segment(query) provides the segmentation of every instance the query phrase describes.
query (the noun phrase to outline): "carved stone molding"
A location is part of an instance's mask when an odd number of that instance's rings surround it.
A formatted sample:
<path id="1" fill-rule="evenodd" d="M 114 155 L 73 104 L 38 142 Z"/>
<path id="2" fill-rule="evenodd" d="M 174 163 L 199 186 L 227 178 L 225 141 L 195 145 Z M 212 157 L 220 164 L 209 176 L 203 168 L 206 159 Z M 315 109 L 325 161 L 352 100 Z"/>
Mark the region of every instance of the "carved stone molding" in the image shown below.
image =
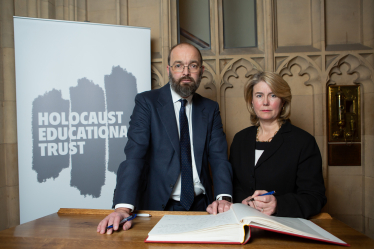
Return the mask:
<path id="1" fill-rule="evenodd" d="M 292 76 L 291 69 L 292 66 L 297 65 L 301 68 L 300 72 L 297 74 L 302 77 L 305 73 L 309 76 L 309 80 L 303 83 L 307 86 L 315 84 L 319 86 L 320 86 L 321 80 L 320 72 L 318 68 L 310 58 L 305 58 L 301 56 L 297 56 L 285 62 L 284 63 L 283 67 L 279 70 L 279 75 L 283 76 L 286 75 Z M 320 88 L 315 89 L 313 89 L 318 91 L 314 93 L 322 93 L 317 90 Z"/>
<path id="2" fill-rule="evenodd" d="M 349 54 L 338 57 L 335 63 L 328 69 L 327 84 L 328 85 L 334 85 L 337 83 L 330 78 L 334 74 L 342 75 L 340 68 L 342 64 L 347 64 L 349 68 L 347 72 L 349 74 L 357 74 L 357 78 L 353 83 L 357 84 L 361 84 L 367 87 L 372 90 L 373 86 L 373 82 L 371 78 L 372 77 L 372 73 L 369 66 L 360 58 L 362 56 L 351 54 Z"/>
<path id="3" fill-rule="evenodd" d="M 224 69 L 222 74 L 221 75 L 220 94 L 221 114 L 224 130 L 226 126 L 226 117 L 225 92 L 227 88 L 232 88 L 233 86 L 229 81 L 230 77 L 233 77 L 238 78 L 237 70 L 242 67 L 246 69 L 246 72 L 245 77 L 248 78 L 254 74 L 260 71 L 262 71 L 262 68 L 253 60 L 249 60 L 242 58 L 238 59 L 238 60 L 230 62 Z"/>
<path id="4" fill-rule="evenodd" d="M 247 72 L 246 71 L 245 77 L 248 78 L 252 75 L 262 70 L 262 69 L 255 61 L 251 60 L 250 61 L 246 59 L 241 58 L 229 64 L 228 64 L 223 71 L 224 72 L 221 78 L 222 78 L 221 85 L 221 90 L 225 91 L 224 90 L 229 87 L 233 87 L 233 85 L 229 82 L 229 78 L 232 77 L 238 78 L 238 76 L 236 72 L 238 68 L 243 67 L 245 68 Z"/>
<path id="5" fill-rule="evenodd" d="M 162 86 L 163 78 L 161 74 L 157 69 L 155 66 L 151 65 L 151 89 L 157 89 L 161 87 Z"/>
<path id="6" fill-rule="evenodd" d="M 291 68 L 296 65 L 301 69 L 298 73 L 298 76 L 308 75 L 309 79 L 304 82 L 299 82 L 304 84 L 306 86 L 312 86 L 312 97 L 313 95 L 312 104 L 312 120 L 313 120 L 311 129 L 313 130 L 308 131 L 314 136 L 320 135 L 319 136 L 323 135 L 323 122 L 324 118 L 323 111 L 323 105 L 322 101 L 323 97 L 323 88 L 321 82 L 321 72 L 319 68 L 311 58 L 301 56 L 297 56 L 283 62 L 283 66 L 281 66 L 279 71 L 279 75 L 283 77 L 287 75 L 291 77 L 295 76 L 291 73 Z M 323 142 L 318 144 L 322 151 L 324 147 Z"/>
<path id="7" fill-rule="evenodd" d="M 88 3 L 84 0 L 69 1 L 63 0 L 56 0 L 55 3 L 55 17 L 56 19 L 73 21 L 87 21 L 87 19 L 88 5 L 91 3 Z"/>
<path id="8" fill-rule="evenodd" d="M 210 65 L 203 62 L 205 69 L 202 76 L 202 81 L 205 79 L 207 79 L 206 83 L 204 85 L 204 89 L 209 89 L 213 92 L 212 95 L 215 96 L 216 99 L 218 99 L 217 92 L 217 88 L 215 80 L 214 81 L 215 76 L 214 71 L 210 66 Z"/>
<path id="9" fill-rule="evenodd" d="M 202 76 L 202 79 L 206 78 L 208 81 L 208 82 L 204 84 L 204 88 L 207 89 L 216 89 L 215 80 L 214 82 L 213 76 L 209 71 L 205 70 Z"/>

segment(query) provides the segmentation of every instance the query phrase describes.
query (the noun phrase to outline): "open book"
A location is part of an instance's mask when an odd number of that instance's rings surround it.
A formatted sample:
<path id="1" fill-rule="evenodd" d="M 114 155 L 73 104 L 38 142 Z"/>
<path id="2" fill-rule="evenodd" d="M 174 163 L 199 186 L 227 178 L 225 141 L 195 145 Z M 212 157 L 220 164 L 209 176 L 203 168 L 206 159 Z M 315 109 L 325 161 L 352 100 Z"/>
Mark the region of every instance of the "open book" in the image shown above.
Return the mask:
<path id="1" fill-rule="evenodd" d="M 230 211 L 215 215 L 165 215 L 154 227 L 149 233 L 145 242 L 172 243 L 216 243 L 239 244 L 244 244 L 250 239 L 250 227 L 254 227 L 262 229 L 326 242 L 341 245 L 350 246 L 348 244 L 321 228 L 309 220 L 298 218 L 289 218 L 268 216 L 249 206 L 242 204 L 232 204 Z"/>

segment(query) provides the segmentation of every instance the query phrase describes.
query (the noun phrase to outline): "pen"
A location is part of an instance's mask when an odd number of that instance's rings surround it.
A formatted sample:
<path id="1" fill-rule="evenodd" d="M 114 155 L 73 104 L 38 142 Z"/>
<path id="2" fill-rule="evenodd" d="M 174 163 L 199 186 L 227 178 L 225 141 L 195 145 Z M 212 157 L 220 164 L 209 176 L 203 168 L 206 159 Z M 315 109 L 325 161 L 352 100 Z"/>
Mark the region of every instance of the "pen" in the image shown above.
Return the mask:
<path id="1" fill-rule="evenodd" d="M 141 213 L 142 214 L 132 214 L 128 217 L 123 219 L 124 220 L 121 220 L 120 224 L 122 224 L 126 222 L 127 221 L 134 219 L 136 217 L 150 217 L 153 215 L 149 214 L 145 214 Z M 113 225 L 111 225 L 107 227 L 107 229 L 112 228 L 113 228 Z"/>
<path id="2" fill-rule="evenodd" d="M 268 192 L 264 194 L 258 196 L 260 196 L 273 195 L 275 192 L 276 191 L 270 191 L 272 192 Z M 254 200 L 254 198 L 250 198 L 252 199 L 248 200 L 253 202 Z"/>
<path id="3" fill-rule="evenodd" d="M 127 217 L 122 220 L 121 220 L 120 224 L 124 223 L 133 219 L 138 215 L 136 214 L 131 214 L 131 215 Z M 106 228 L 108 229 L 113 228 L 113 225 L 111 225 Z"/>
<path id="4" fill-rule="evenodd" d="M 152 215 L 151 214 L 147 214 L 139 213 L 138 215 L 137 213 L 137 217 L 152 217 Z"/>

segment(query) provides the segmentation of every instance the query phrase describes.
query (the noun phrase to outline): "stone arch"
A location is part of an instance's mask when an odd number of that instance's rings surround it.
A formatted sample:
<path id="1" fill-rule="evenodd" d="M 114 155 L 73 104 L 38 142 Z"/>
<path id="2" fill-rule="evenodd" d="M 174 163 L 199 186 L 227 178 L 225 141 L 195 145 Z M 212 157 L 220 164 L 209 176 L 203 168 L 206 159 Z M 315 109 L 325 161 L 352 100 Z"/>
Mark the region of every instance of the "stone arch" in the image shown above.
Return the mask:
<path id="1" fill-rule="evenodd" d="M 203 96 L 211 99 L 215 101 L 217 101 L 218 96 L 217 95 L 217 89 L 216 82 L 214 78 L 215 76 L 214 71 L 209 64 L 205 63 L 203 63 L 205 69 L 202 76 L 202 83 L 206 78 L 206 81 L 203 86 L 204 90 L 199 87 L 198 92 L 201 92 Z M 211 93 L 207 94 L 206 90 L 211 90 Z"/>
<path id="2" fill-rule="evenodd" d="M 323 104 L 323 88 L 321 84 L 321 72 L 315 62 L 308 57 L 297 55 L 299 56 L 292 57 L 284 62 L 283 66 L 279 67 L 279 75 L 283 77 L 286 75 L 290 76 L 294 76 L 290 69 L 294 66 L 297 65 L 300 69 L 298 76 L 302 76 L 306 75 L 310 78 L 302 83 L 306 86 L 311 86 L 312 93 L 311 102 L 312 122 L 307 122 L 303 119 L 299 119 L 305 121 L 301 121 L 300 125 L 312 124 L 312 127 L 309 127 L 309 132 L 311 132 L 313 136 L 323 136 L 324 123 Z M 323 139 L 319 140 L 321 141 L 317 141 L 319 146 L 322 151 L 324 147 Z M 299 110 L 298 114 L 305 114 Z"/>
<path id="3" fill-rule="evenodd" d="M 255 61 L 242 58 L 239 59 L 231 62 L 226 65 L 221 76 L 222 80 L 221 83 L 221 87 L 227 86 L 225 87 L 233 87 L 231 83 L 229 83 L 229 77 L 233 77 L 237 78 L 238 76 L 236 72 L 238 68 L 242 67 L 246 68 L 247 73 L 246 73 L 245 77 L 248 78 L 252 75 L 260 71 L 262 71 L 262 69 Z"/>
<path id="4" fill-rule="evenodd" d="M 163 78 L 161 74 L 155 66 L 151 65 L 151 89 L 157 89 L 161 87 L 162 86 L 161 82 L 163 82 Z"/>
<path id="5" fill-rule="evenodd" d="M 284 62 L 283 66 L 279 71 L 279 75 L 283 76 L 286 75 L 292 76 L 291 70 L 291 66 L 298 65 L 301 69 L 298 75 L 302 76 L 306 74 L 309 76 L 309 80 L 303 83 L 306 85 L 320 84 L 321 80 L 321 73 L 320 71 L 313 61 L 308 58 L 306 58 L 302 56 L 296 56 L 287 61 Z"/>
<path id="6" fill-rule="evenodd" d="M 346 72 L 349 74 L 357 74 L 358 76 L 353 83 L 357 84 L 361 84 L 373 91 L 373 85 L 372 74 L 370 68 L 361 57 L 360 55 L 350 54 L 346 54 L 337 58 L 335 63 L 333 63 L 327 71 L 328 73 L 326 83 L 326 85 L 330 85 L 337 84 L 330 77 L 334 74 L 342 75 L 340 68 L 342 64 L 347 64 L 350 69 Z"/>
<path id="7" fill-rule="evenodd" d="M 245 77 L 245 78 L 249 78 L 252 75 L 260 71 L 262 71 L 262 69 L 255 61 L 250 59 L 249 60 L 242 58 L 238 58 L 240 59 L 230 61 L 225 67 L 222 71 L 220 78 L 221 78 L 220 89 L 220 97 L 221 115 L 224 129 L 226 129 L 227 122 L 226 117 L 226 90 L 227 88 L 231 88 L 235 87 L 229 82 L 230 77 L 238 78 L 237 70 L 240 68 L 244 68 L 246 70 Z"/>

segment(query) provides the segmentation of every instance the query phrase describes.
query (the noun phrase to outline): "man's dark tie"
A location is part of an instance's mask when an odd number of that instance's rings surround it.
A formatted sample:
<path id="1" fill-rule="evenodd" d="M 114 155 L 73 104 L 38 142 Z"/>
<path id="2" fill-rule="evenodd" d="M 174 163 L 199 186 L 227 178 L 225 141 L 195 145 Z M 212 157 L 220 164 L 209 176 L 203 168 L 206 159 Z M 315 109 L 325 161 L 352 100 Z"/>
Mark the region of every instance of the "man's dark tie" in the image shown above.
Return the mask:
<path id="1" fill-rule="evenodd" d="M 187 101 L 186 99 L 181 99 L 181 106 L 179 115 L 180 131 L 180 135 L 181 167 L 181 193 L 180 202 L 185 209 L 189 210 L 194 200 L 194 195 L 193 176 L 192 171 L 191 148 L 190 143 L 189 128 L 185 108 Z"/>

